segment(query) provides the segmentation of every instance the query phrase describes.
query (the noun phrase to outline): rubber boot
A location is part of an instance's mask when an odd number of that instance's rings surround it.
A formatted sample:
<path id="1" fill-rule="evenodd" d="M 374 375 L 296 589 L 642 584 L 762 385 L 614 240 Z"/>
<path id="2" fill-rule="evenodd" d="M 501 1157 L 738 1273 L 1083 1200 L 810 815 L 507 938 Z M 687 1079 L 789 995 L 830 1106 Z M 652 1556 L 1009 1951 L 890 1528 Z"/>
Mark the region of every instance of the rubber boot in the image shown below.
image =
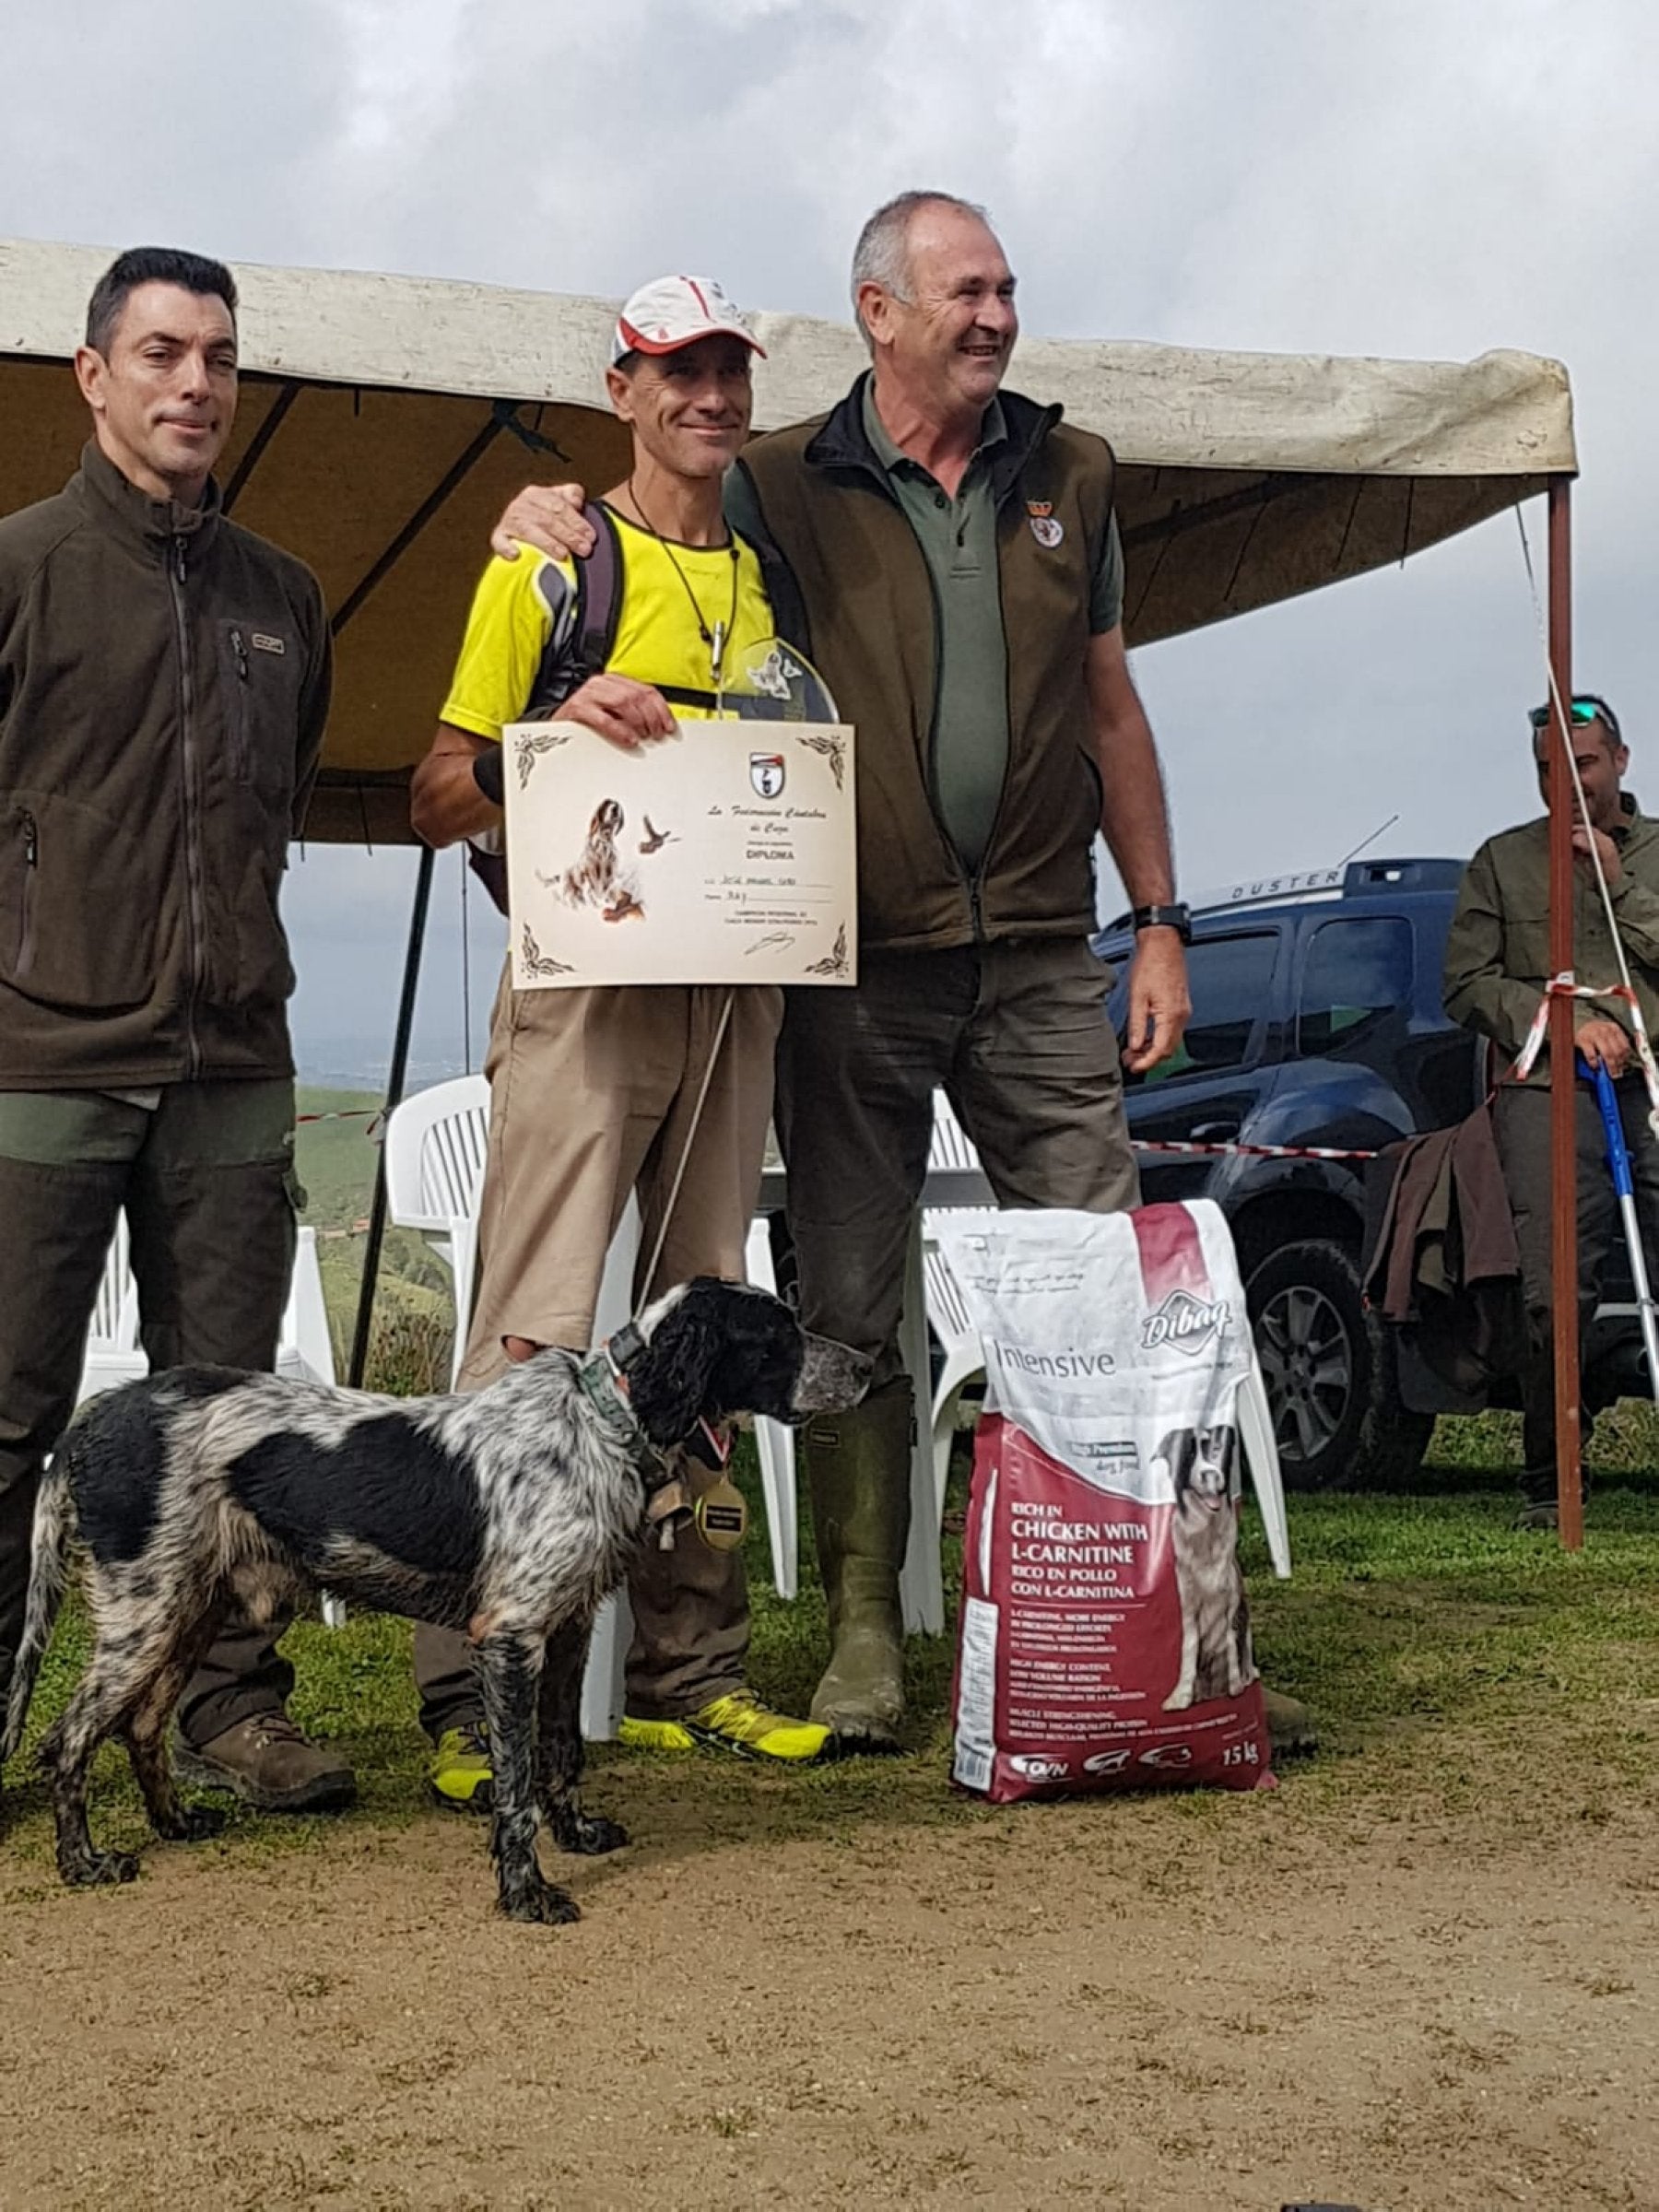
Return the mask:
<path id="1" fill-rule="evenodd" d="M 805 1442 L 819 1566 L 828 1601 L 831 1655 L 811 1704 L 811 1719 L 831 1730 L 834 1750 L 841 1753 L 898 1751 L 897 1729 L 903 1713 L 903 1642 L 900 1580 L 909 1531 L 913 1401 L 910 1380 L 902 1376 L 883 1386 L 849 1413 L 812 1417 L 806 1425 Z"/>

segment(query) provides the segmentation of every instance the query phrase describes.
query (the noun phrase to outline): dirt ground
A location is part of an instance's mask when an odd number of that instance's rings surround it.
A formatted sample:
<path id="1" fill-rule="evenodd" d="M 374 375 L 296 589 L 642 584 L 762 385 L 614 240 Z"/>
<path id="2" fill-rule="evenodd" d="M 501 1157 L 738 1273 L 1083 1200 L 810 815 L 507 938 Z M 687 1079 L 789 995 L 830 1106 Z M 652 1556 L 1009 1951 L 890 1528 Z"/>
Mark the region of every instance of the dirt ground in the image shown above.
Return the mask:
<path id="1" fill-rule="evenodd" d="M 591 1796 L 629 1821 L 640 1841 L 610 1862 L 565 1863 L 586 1918 L 568 1930 L 519 1929 L 491 1918 L 481 1829 L 436 1810 L 406 1825 L 317 1822 L 305 1848 L 263 1854 L 246 1828 L 221 1845 L 150 1850 L 132 1888 L 68 1896 L 40 1861 L 0 1858 L 0 2205 L 35 2206 L 650 2207 L 938 2203 L 1271 2209 L 1307 2198 L 1377 2211 L 1659 2205 L 1659 2010 L 1654 2006 L 1659 1816 L 1651 1788 L 1606 1789 L 1606 1748 L 1561 1725 L 1536 1751 L 1543 1783 L 1474 1793 L 1455 1738 L 1418 1746 L 1409 1787 L 1294 1775 L 1275 1794 L 988 1809 L 960 1805 L 903 1761 L 880 1808 L 750 1770 L 603 1764 Z M 1646 1706 L 1616 1747 L 1627 1777 L 1652 1771 L 1659 1716 Z"/>

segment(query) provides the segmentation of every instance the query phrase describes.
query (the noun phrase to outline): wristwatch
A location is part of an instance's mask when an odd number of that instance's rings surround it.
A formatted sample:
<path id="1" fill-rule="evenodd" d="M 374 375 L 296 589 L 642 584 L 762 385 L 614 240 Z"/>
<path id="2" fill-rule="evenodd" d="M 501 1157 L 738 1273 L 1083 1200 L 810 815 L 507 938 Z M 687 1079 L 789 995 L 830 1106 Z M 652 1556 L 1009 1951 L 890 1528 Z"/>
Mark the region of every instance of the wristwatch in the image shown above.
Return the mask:
<path id="1" fill-rule="evenodd" d="M 1173 902 L 1163 904 L 1150 904 L 1135 908 L 1132 916 L 1133 927 L 1136 933 L 1148 928 L 1170 927 L 1176 931 L 1182 945 L 1190 945 L 1192 938 L 1190 908 L 1183 902 Z"/>

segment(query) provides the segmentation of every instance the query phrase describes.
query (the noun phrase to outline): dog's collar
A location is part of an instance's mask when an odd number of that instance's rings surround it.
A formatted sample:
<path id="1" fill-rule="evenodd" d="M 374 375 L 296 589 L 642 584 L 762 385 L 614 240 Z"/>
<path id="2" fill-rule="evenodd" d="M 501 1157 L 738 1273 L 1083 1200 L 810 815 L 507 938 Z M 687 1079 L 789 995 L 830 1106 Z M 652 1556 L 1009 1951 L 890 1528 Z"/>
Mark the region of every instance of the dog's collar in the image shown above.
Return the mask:
<path id="1" fill-rule="evenodd" d="M 600 1349 L 609 1367 L 612 1375 L 620 1382 L 647 1347 L 647 1341 L 636 1323 L 630 1320 L 605 1341 Z"/>
<path id="2" fill-rule="evenodd" d="M 647 1493 L 647 1523 L 655 1528 L 689 1519 L 705 1482 L 689 1481 L 647 1437 L 633 1408 L 628 1372 L 646 1349 L 647 1340 L 632 1320 L 611 1335 L 578 1370 L 578 1380 L 585 1394 L 607 1419 L 620 1418 L 631 1432 L 632 1451 Z M 730 1430 L 718 1430 L 700 1417 L 696 1432 L 686 1441 L 685 1450 L 704 1469 L 717 1476 L 725 1466 L 733 1446 Z"/>
<path id="3" fill-rule="evenodd" d="M 633 1409 L 628 1383 L 628 1371 L 645 1347 L 645 1338 L 631 1321 L 604 1342 L 577 1370 L 577 1379 L 584 1394 L 607 1420 L 622 1424 L 629 1433 L 630 1451 L 649 1490 L 660 1486 L 668 1473 L 665 1459 L 646 1435 Z"/>
<path id="4" fill-rule="evenodd" d="M 628 1372 L 647 1349 L 647 1339 L 631 1319 L 606 1339 L 578 1372 L 585 1391 L 604 1409 L 619 1408 L 644 1441 L 632 1405 Z M 718 1429 L 700 1416 L 696 1429 L 685 1441 L 686 1452 L 702 1466 L 716 1475 L 724 1469 L 732 1452 L 732 1433 L 729 1428 Z M 648 1442 L 646 1447 L 662 1465 L 662 1455 Z"/>

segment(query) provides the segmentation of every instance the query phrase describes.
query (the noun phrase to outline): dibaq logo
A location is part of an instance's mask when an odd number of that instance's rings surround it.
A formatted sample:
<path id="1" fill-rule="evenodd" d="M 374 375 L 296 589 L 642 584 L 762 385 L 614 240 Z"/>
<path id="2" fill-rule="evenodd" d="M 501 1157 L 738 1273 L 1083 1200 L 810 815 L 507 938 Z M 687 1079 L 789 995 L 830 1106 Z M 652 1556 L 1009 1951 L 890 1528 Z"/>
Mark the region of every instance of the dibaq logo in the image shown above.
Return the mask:
<path id="1" fill-rule="evenodd" d="M 1203 1300 L 1182 1287 L 1171 1291 L 1144 1323 L 1142 1348 L 1156 1349 L 1167 1345 L 1194 1358 L 1206 1349 L 1229 1325 L 1230 1311 L 1227 1300 Z"/>

